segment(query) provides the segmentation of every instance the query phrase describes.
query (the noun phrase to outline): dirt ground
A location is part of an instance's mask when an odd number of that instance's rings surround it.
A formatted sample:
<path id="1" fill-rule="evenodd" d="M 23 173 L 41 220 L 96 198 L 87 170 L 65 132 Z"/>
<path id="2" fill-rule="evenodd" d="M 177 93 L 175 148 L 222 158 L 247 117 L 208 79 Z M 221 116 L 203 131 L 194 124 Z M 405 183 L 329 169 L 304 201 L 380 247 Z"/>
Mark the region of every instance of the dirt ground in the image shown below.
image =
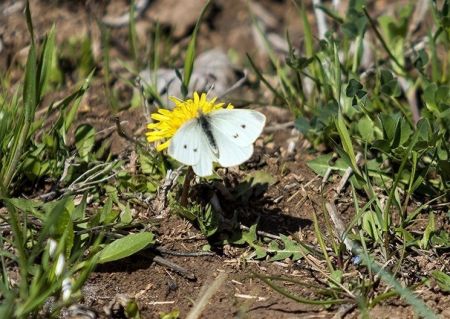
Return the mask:
<path id="1" fill-rule="evenodd" d="M 111 309 L 118 295 L 123 294 L 136 299 L 143 318 L 158 318 L 160 313 L 179 309 L 181 318 L 185 317 L 204 285 L 208 285 L 221 273 L 228 274 L 226 282 L 213 297 L 203 313 L 201 318 L 359 318 L 357 307 L 338 306 L 325 309 L 319 306 L 301 304 L 283 297 L 252 274 L 257 273 L 288 276 L 303 282 L 319 285 L 321 280 L 310 266 L 302 260 L 295 262 L 284 260 L 279 262 L 257 261 L 248 262 L 244 259 L 250 250 L 242 247 L 227 246 L 209 256 L 178 256 L 163 254 L 165 258 L 187 269 L 193 275 L 190 279 L 154 262 L 148 251 L 121 261 L 99 266 L 91 276 L 84 290 L 82 305 L 97 312 L 102 317 L 106 317 L 104 308 Z M 256 153 L 246 165 L 246 171 L 230 170 L 224 179 L 228 191 L 235 192 L 248 172 L 265 171 L 273 177 L 271 185 L 253 193 L 240 203 L 227 203 L 225 194 L 219 195 L 225 212 L 231 216 L 233 210 L 237 208 L 249 227 L 259 218 L 259 230 L 274 235 L 285 234 L 316 246 L 312 218 L 314 212 L 323 223 L 321 205 L 339 180 L 338 175 L 331 181 L 322 195 L 319 189 L 322 180 L 307 167 L 306 162 L 315 156 L 308 152 L 308 144 L 288 123 L 294 119 L 287 109 L 267 105 L 257 108 L 267 115 L 269 131 L 256 143 Z M 44 1 L 32 0 L 31 5 L 36 35 L 41 36 L 55 23 L 57 31 L 57 42 L 62 45 L 70 37 L 90 34 L 94 40 L 94 55 L 97 63 L 101 64 L 101 47 L 100 34 L 95 19 L 113 19 L 127 12 L 129 1 L 66 1 L 60 0 Z M 245 0 L 217 0 L 200 30 L 198 51 L 219 47 L 232 53 L 238 66 L 245 66 L 245 53 L 255 57 L 259 65 L 264 65 L 265 58 L 255 44 L 251 28 L 251 20 Z M 169 53 L 175 57 L 181 52 L 205 1 L 196 1 L 154 0 L 137 20 L 138 39 L 142 42 L 147 40 L 154 21 L 158 19 L 175 41 Z M 14 65 L 17 80 L 25 60 L 29 38 L 21 8 L 15 9 L 14 4 L 24 1 L 1 1 L 0 6 L 0 37 L 2 44 L 0 59 L 0 71 Z M 128 157 L 133 146 L 115 133 L 103 87 L 103 79 L 100 75 L 95 81 L 85 100 L 77 121 L 94 125 L 98 131 L 104 130 L 105 138 L 112 138 L 112 153 L 121 158 Z M 173 252 L 198 252 L 208 243 L 196 227 L 177 216 L 170 215 L 158 221 L 158 226 L 153 227 L 160 247 Z M 270 28 L 283 36 L 287 27 L 295 45 L 301 45 L 301 29 L 297 12 L 289 1 L 266 0 L 257 2 L 270 13 Z M 373 308 L 370 314 L 372 318 L 415 318 L 412 308 L 402 301 L 394 298 Z M 146 120 L 140 108 L 118 112 L 128 134 L 138 137 L 144 134 Z M 444 318 L 450 318 L 450 297 L 425 288 L 421 296 L 427 304 Z M 112 35 L 111 56 L 127 60 L 127 25 L 109 28 Z M 51 101 L 70 92 L 76 81 L 70 72 L 64 75 L 66 85 L 46 98 Z M 337 203 L 344 221 L 349 220 L 353 213 L 351 198 Z M 305 298 L 315 298 L 314 294 L 298 285 L 284 284 L 286 289 Z M 121 100 L 125 109 L 132 92 L 123 86 Z M 121 65 L 112 59 L 112 69 L 115 74 L 126 74 Z M 246 97 L 264 97 L 265 92 L 244 92 Z M 449 266 L 446 260 L 433 260 L 434 265 Z M 430 263 L 424 255 L 411 262 Z M 156 213 L 144 211 L 140 214 L 152 219 Z M 385 1 L 377 1 L 374 9 L 384 8 Z M 112 85 L 121 90 L 119 81 Z M 288 146 L 293 141 L 295 146 L 293 150 Z"/>

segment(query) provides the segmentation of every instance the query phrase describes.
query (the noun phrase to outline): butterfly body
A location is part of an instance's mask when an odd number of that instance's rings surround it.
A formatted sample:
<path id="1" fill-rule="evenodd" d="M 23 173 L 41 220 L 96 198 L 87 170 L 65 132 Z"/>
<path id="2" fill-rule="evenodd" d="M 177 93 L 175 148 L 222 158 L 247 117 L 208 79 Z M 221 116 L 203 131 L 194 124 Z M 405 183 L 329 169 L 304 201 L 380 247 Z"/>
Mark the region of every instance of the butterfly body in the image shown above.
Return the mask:
<path id="1" fill-rule="evenodd" d="M 199 113 L 199 115 L 197 119 L 196 119 L 201 127 L 207 138 L 211 148 L 217 157 L 218 157 L 218 153 L 217 144 L 213 135 L 210 120 L 205 114 L 201 113 Z"/>
<path id="2" fill-rule="evenodd" d="M 220 109 L 205 114 L 199 113 L 197 117 L 188 121 L 181 126 L 173 137 L 169 145 L 168 154 L 180 162 L 187 165 L 191 165 L 198 176 L 207 176 L 212 174 L 213 162 L 217 162 L 224 167 L 229 167 L 238 165 L 249 159 L 253 153 L 253 144 L 262 132 L 266 119 L 262 113 L 252 110 L 234 109 L 230 110 L 226 109 Z"/>

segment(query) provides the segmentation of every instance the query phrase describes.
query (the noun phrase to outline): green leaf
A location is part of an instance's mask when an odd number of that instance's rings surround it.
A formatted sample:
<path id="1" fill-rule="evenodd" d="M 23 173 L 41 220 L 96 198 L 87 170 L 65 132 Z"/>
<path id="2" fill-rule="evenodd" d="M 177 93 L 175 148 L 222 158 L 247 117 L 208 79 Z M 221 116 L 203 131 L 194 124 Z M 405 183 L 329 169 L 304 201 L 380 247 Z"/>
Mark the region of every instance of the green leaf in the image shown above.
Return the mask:
<path id="1" fill-rule="evenodd" d="M 307 119 L 303 117 L 298 117 L 295 121 L 295 126 L 301 133 L 305 135 L 312 129 L 312 125 L 310 124 L 310 120 Z"/>
<path id="2" fill-rule="evenodd" d="M 76 129 L 75 134 L 75 145 L 80 156 L 83 160 L 88 161 L 91 152 L 94 146 L 95 142 L 95 129 L 91 125 L 87 124 L 82 124 Z"/>
<path id="3" fill-rule="evenodd" d="M 180 311 L 177 309 L 171 311 L 167 313 L 160 312 L 162 313 L 159 314 L 160 318 L 161 319 L 178 319 L 180 315 Z"/>
<path id="4" fill-rule="evenodd" d="M 100 264 L 113 261 L 119 260 L 132 255 L 141 250 L 154 243 L 154 235 L 149 232 L 140 232 L 142 233 L 130 234 L 122 238 L 116 240 L 109 244 L 99 253 L 99 257 L 98 261 Z"/>
<path id="5" fill-rule="evenodd" d="M 38 98 L 37 93 L 37 61 L 33 30 L 30 11 L 28 2 L 27 1 L 26 10 L 26 14 L 28 26 L 30 33 L 32 37 L 31 45 L 29 51 L 25 71 L 25 77 L 23 91 L 23 97 L 25 108 L 25 118 L 27 122 L 33 121 Z"/>
<path id="6" fill-rule="evenodd" d="M 434 248 L 441 248 L 446 249 L 450 248 L 450 236 L 449 232 L 445 231 L 446 230 L 441 230 L 433 235 L 431 238 L 431 244 L 432 244 Z"/>
<path id="7" fill-rule="evenodd" d="M 140 168 L 143 174 L 149 174 L 147 175 L 154 174 L 156 171 L 156 165 L 157 160 L 147 152 L 141 152 L 137 155 L 139 156 L 139 160 Z"/>
<path id="8" fill-rule="evenodd" d="M 393 97 L 397 97 L 400 96 L 401 92 L 397 79 L 395 79 L 391 72 L 387 70 L 381 70 L 380 76 L 381 78 L 381 92 L 385 94 Z"/>
<path id="9" fill-rule="evenodd" d="M 33 200 L 21 198 L 8 198 L 8 202 L 14 206 L 16 208 L 24 212 L 30 213 L 37 217 L 41 219 L 44 219 L 44 215 L 40 212 L 38 211 L 36 207 L 38 207 L 38 203 L 33 201 Z"/>
<path id="10" fill-rule="evenodd" d="M 432 273 L 432 277 L 435 279 L 441 290 L 445 291 L 446 292 L 450 292 L 450 276 L 447 274 L 441 271 L 433 271 Z"/>
<path id="11" fill-rule="evenodd" d="M 289 66 L 295 70 L 300 71 L 301 71 L 310 65 L 314 60 L 314 58 L 298 57 L 296 56 L 294 52 L 290 52 L 289 56 L 286 58 L 286 62 Z"/>
<path id="12" fill-rule="evenodd" d="M 312 57 L 314 53 L 314 37 L 310 21 L 308 18 L 308 13 L 307 9 L 306 9 L 303 1 L 300 1 L 300 7 L 296 1 L 293 2 L 296 6 L 298 10 L 299 14 L 301 18 L 304 35 L 305 51 L 306 55 L 310 57 Z"/>
<path id="13" fill-rule="evenodd" d="M 328 169 L 330 168 L 334 170 L 343 171 L 345 171 L 348 167 L 344 160 L 340 159 L 333 163 L 331 163 L 332 158 L 333 154 L 323 154 L 325 155 L 321 155 L 316 158 L 312 160 L 307 162 L 308 167 L 309 167 L 317 174 L 321 176 L 324 176 Z"/>
<path id="14" fill-rule="evenodd" d="M 37 91 L 38 98 L 45 90 L 48 80 L 51 69 L 52 71 L 53 61 L 55 57 L 55 26 L 53 25 L 49 33 L 44 39 L 41 56 L 38 67 L 38 71 L 39 81 Z"/>
<path id="15" fill-rule="evenodd" d="M 433 212 L 431 212 L 429 216 L 429 218 L 427 226 L 425 230 L 422 238 L 419 244 L 420 248 L 424 249 L 428 249 L 430 240 L 432 233 L 436 230 L 435 225 L 435 218 Z"/>
<path id="16" fill-rule="evenodd" d="M 349 3 L 349 7 L 345 21 L 345 22 L 342 26 L 342 30 L 345 35 L 352 39 L 354 39 L 358 36 L 363 34 L 366 28 L 367 24 L 367 19 L 363 13 L 361 9 L 356 6 L 352 7 Z"/>
<path id="17" fill-rule="evenodd" d="M 382 222 L 381 222 L 379 217 L 376 212 L 372 211 L 366 211 L 362 216 L 362 228 L 374 241 L 379 242 L 381 241 L 382 235 Z"/>
<path id="18" fill-rule="evenodd" d="M 80 220 L 85 218 L 86 209 L 87 205 L 87 193 L 85 193 L 79 205 L 76 206 L 71 215 L 72 220 L 75 221 Z"/>
<path id="19" fill-rule="evenodd" d="M 284 235 L 280 234 L 280 237 L 283 243 L 284 248 L 280 248 L 278 244 L 273 240 L 269 245 L 267 251 L 271 253 L 275 253 L 275 255 L 269 259 L 272 261 L 282 260 L 290 257 L 293 261 L 301 259 L 305 255 L 304 248 L 298 243 L 288 237 Z"/>
<path id="20" fill-rule="evenodd" d="M 113 223 L 118 216 L 119 212 L 112 209 L 113 207 L 113 201 L 111 197 L 108 197 L 108 198 L 102 209 L 99 221 L 100 223 L 105 225 L 108 224 Z"/>
<path id="21" fill-rule="evenodd" d="M 125 225 L 130 224 L 133 220 L 133 216 L 129 206 L 129 203 L 126 204 L 126 206 L 119 202 L 118 204 L 121 209 L 120 216 L 119 214 L 120 219 L 120 223 Z"/>
<path id="22" fill-rule="evenodd" d="M 374 124 L 371 119 L 367 117 L 364 117 L 359 120 L 357 125 L 358 129 L 359 132 L 364 141 L 371 143 L 375 139 L 375 135 Z"/>
<path id="23" fill-rule="evenodd" d="M 202 234 L 206 236 L 207 237 L 209 237 L 216 233 L 219 227 L 219 216 L 217 212 L 213 209 L 211 205 L 208 204 L 205 209 L 204 213 L 199 215 L 197 218 Z"/>
<path id="24" fill-rule="evenodd" d="M 254 249 L 255 255 L 254 259 L 262 259 L 266 257 L 267 255 L 267 250 L 263 247 L 255 244 L 252 246 L 255 250 Z"/>
<path id="25" fill-rule="evenodd" d="M 334 288 L 338 288 L 339 286 L 338 287 L 337 283 L 342 283 L 343 275 L 343 274 L 342 270 L 338 269 L 335 270 L 330 273 L 330 278 L 333 279 L 329 281 L 330 286 Z"/>
<path id="26" fill-rule="evenodd" d="M 351 79 L 348 84 L 346 90 L 346 96 L 349 97 L 355 97 L 359 91 L 363 88 L 362 84 L 358 81 L 354 79 Z"/>
<path id="27" fill-rule="evenodd" d="M 256 223 L 252 225 L 251 226 L 248 231 L 244 231 L 242 234 L 242 238 L 243 242 L 241 243 L 247 243 L 250 245 L 251 245 L 257 241 L 257 225 Z"/>
<path id="28" fill-rule="evenodd" d="M 414 61 L 414 66 L 418 69 L 422 71 L 429 62 L 429 57 L 427 53 L 424 49 L 420 49 L 417 54 L 416 58 Z"/>

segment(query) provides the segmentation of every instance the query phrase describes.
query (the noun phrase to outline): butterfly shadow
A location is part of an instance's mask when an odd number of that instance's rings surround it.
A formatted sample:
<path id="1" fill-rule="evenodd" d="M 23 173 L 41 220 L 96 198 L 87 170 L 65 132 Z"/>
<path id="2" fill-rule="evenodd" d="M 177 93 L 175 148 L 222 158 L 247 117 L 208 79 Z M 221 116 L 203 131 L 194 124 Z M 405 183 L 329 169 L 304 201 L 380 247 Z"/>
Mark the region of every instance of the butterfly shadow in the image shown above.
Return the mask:
<path id="1" fill-rule="evenodd" d="M 257 222 L 258 224 L 258 230 L 276 235 L 281 234 L 289 235 L 311 225 L 312 221 L 309 219 L 302 218 L 285 212 L 274 200 L 268 193 L 270 185 L 270 181 L 261 181 L 260 179 L 250 178 L 248 180 L 241 182 L 229 191 L 233 195 L 234 203 L 227 202 L 225 207 L 233 209 L 239 213 L 238 219 L 244 225 L 249 227 Z"/>

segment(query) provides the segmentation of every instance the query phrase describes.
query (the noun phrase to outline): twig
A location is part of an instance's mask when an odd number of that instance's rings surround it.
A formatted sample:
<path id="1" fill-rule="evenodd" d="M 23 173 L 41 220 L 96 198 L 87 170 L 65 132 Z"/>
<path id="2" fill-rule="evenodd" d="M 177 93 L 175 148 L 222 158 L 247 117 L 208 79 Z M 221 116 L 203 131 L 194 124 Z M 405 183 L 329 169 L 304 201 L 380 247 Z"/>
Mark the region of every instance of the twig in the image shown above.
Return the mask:
<path id="1" fill-rule="evenodd" d="M 284 123 L 272 125 L 273 126 L 268 126 L 264 128 L 264 132 L 265 132 L 269 133 L 278 131 L 284 129 L 294 127 L 294 121 L 290 121 Z"/>
<path id="2" fill-rule="evenodd" d="M 281 237 L 276 235 L 271 234 L 263 231 L 257 231 L 257 235 L 269 238 L 281 240 Z M 240 225 L 240 229 L 243 230 L 249 230 L 249 227 L 248 227 L 244 225 Z"/>
<path id="3" fill-rule="evenodd" d="M 248 71 L 246 70 L 243 71 L 243 76 L 238 80 L 230 87 L 227 89 L 219 96 L 218 97 L 219 100 L 223 98 L 227 95 L 239 88 L 247 81 L 248 75 Z"/>
<path id="4" fill-rule="evenodd" d="M 118 174 L 115 172 L 105 177 L 95 180 L 99 176 L 109 171 L 118 161 L 107 163 L 103 163 L 93 167 L 82 174 L 73 181 L 68 187 L 62 188 L 58 190 L 55 189 L 47 193 L 37 196 L 38 199 L 45 200 L 51 199 L 58 194 L 62 196 L 70 194 L 79 193 L 95 188 L 95 185 L 108 180 L 112 178 Z M 64 175 L 67 174 L 68 169 L 71 164 L 72 157 L 66 160 L 63 174 L 56 185 L 56 187 L 60 184 L 65 177 Z"/>
<path id="5" fill-rule="evenodd" d="M 419 102 L 416 94 L 417 92 L 416 88 L 405 78 L 400 76 L 399 78 L 398 76 L 398 82 L 401 88 L 405 94 L 408 102 L 408 104 L 412 114 L 412 118 L 415 125 L 417 124 L 420 119 Z"/>
<path id="6" fill-rule="evenodd" d="M 326 203 L 325 205 L 326 209 L 329 214 L 332 221 L 334 225 L 334 227 L 337 237 L 343 240 L 344 244 L 349 252 L 353 253 L 354 254 L 359 254 L 361 247 L 354 241 L 353 241 L 346 236 L 345 231 L 345 227 L 343 222 L 338 214 L 336 207 L 333 203 Z"/>
<path id="7" fill-rule="evenodd" d="M 178 178 L 181 173 L 181 167 L 174 171 L 168 170 L 163 184 L 159 187 L 157 196 L 153 202 L 152 206 L 153 210 L 160 213 L 160 217 L 164 218 L 166 214 L 168 196 L 167 196 L 173 185 L 175 180 Z"/>
<path id="8" fill-rule="evenodd" d="M 185 268 L 179 265 L 160 256 L 158 256 L 154 255 L 153 257 L 152 255 L 152 260 L 156 263 L 160 265 L 168 268 L 176 272 L 182 276 L 190 280 L 196 280 L 196 275 Z"/>
<path id="9" fill-rule="evenodd" d="M 126 13 L 118 17 L 108 17 L 108 16 L 103 18 L 102 21 L 105 25 L 113 28 L 117 28 L 122 27 L 128 25 L 130 18 L 129 12 Z M 135 5 L 135 16 L 137 17 L 141 15 L 148 6 L 149 4 L 149 0 L 139 0 Z"/>
<path id="10" fill-rule="evenodd" d="M 96 133 L 95 135 L 100 137 L 103 138 L 109 135 L 116 129 L 116 125 L 115 124 L 112 126 L 108 126 L 110 127 L 104 128 L 104 129 L 97 132 Z M 122 121 L 120 121 L 120 124 L 121 126 L 128 123 L 127 119 Z"/>
<path id="11" fill-rule="evenodd" d="M 68 173 L 68 171 L 76 155 L 72 155 L 64 161 L 64 165 L 63 172 L 61 176 L 54 186 L 52 187 L 52 191 L 42 194 L 36 197 L 42 200 L 51 200 L 62 190 L 58 191 L 59 184 L 60 185 L 66 177 Z"/>
<path id="12" fill-rule="evenodd" d="M 145 145 L 136 139 L 126 134 L 121 125 L 121 123 L 118 117 L 117 116 L 113 116 L 112 118 L 116 125 L 118 135 L 123 138 L 130 142 L 143 148 L 145 147 Z"/>
<path id="13" fill-rule="evenodd" d="M 321 185 L 320 188 L 322 191 L 324 187 L 330 176 L 332 171 L 332 167 L 328 167 L 322 179 Z"/>
<path id="14" fill-rule="evenodd" d="M 341 5 L 340 0 L 333 0 L 332 3 L 335 10 L 338 10 L 340 6 Z"/>
<path id="15" fill-rule="evenodd" d="M 195 303 L 193 307 L 186 317 L 186 319 L 195 319 L 200 318 L 201 314 L 206 307 L 209 301 L 212 297 L 219 289 L 223 284 L 227 278 L 227 273 L 220 273 L 212 283 L 205 283 L 202 288 L 200 292 L 199 296 Z"/>
<path id="16" fill-rule="evenodd" d="M 207 251 L 205 251 L 190 252 L 174 251 L 170 250 L 160 247 L 155 247 L 154 249 L 160 253 L 169 255 L 178 256 L 192 257 L 209 256 L 213 256 L 217 255 L 213 252 Z"/>
<path id="17" fill-rule="evenodd" d="M 148 305 L 162 305 L 173 304 L 176 302 L 174 301 L 156 301 L 154 302 L 150 302 L 146 304 Z"/>
<path id="18" fill-rule="evenodd" d="M 257 301 L 265 301 L 269 298 L 268 297 L 264 297 L 256 296 L 245 294 L 235 294 L 234 296 L 238 298 L 247 299 L 251 300 L 252 299 L 256 300 Z"/>
<path id="19" fill-rule="evenodd" d="M 347 313 L 348 313 L 356 307 L 356 304 L 342 304 L 336 312 L 332 319 L 341 319 L 345 317 Z"/>
<path id="20" fill-rule="evenodd" d="M 74 188 L 76 184 L 80 183 L 81 184 L 84 177 L 88 176 L 84 182 L 85 182 L 94 178 L 103 172 L 109 170 L 115 162 L 111 163 L 103 163 L 93 167 L 90 169 L 86 171 L 73 181 L 67 188 L 68 189 L 72 189 Z M 103 169 L 96 173 L 94 173 L 93 172 L 99 168 Z M 89 176 L 92 172 L 93 173 L 93 175 Z M 106 170 L 103 168 L 107 168 Z"/>
<path id="21" fill-rule="evenodd" d="M 137 76 L 135 80 L 135 84 L 136 86 L 139 90 L 144 106 L 143 104 L 144 115 L 147 120 L 147 124 L 153 122 L 153 118 L 152 120 L 151 115 L 152 112 L 156 112 L 156 107 L 152 104 L 150 105 L 145 92 L 145 85 L 143 79 L 139 76 Z"/>
<path id="22" fill-rule="evenodd" d="M 182 192 L 180 199 L 180 204 L 182 207 L 186 207 L 188 203 L 188 197 L 190 188 L 190 184 L 192 180 L 195 175 L 193 170 L 191 166 L 189 166 L 188 170 L 185 177 L 185 182 L 184 180 Z"/>
<path id="23" fill-rule="evenodd" d="M 352 167 L 348 167 L 345 172 L 336 190 L 337 194 L 335 195 L 339 195 L 343 189 L 347 182 L 353 172 L 353 168 Z M 357 166 L 358 165 L 359 165 L 363 157 L 362 153 L 360 152 L 358 152 L 355 158 Z"/>
<path id="24" fill-rule="evenodd" d="M 298 190 L 286 200 L 289 202 L 293 200 L 299 193 L 302 193 L 303 197 L 300 199 L 299 203 L 296 204 L 296 207 L 303 201 L 307 198 L 305 195 L 306 191 L 304 189 L 308 187 L 320 177 L 316 176 L 314 178 L 309 181 L 305 184 L 304 185 L 300 185 L 300 189 Z"/>
<path id="25" fill-rule="evenodd" d="M 410 38 L 413 33 L 418 29 L 421 23 L 423 23 L 426 14 L 430 5 L 431 1 L 427 0 L 417 0 L 417 1 L 412 17 L 408 26 L 407 38 Z"/>

